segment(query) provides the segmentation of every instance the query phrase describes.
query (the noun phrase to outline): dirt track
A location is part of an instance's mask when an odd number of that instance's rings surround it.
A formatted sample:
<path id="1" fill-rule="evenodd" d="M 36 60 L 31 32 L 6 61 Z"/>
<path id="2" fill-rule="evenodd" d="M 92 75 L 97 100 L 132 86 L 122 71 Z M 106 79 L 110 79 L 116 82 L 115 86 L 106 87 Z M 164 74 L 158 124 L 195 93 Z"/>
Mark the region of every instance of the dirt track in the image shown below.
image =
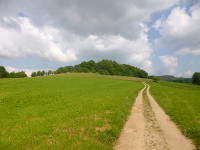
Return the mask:
<path id="1" fill-rule="evenodd" d="M 145 86 L 140 92 L 137 97 L 134 105 L 131 111 L 131 113 L 128 119 L 114 148 L 114 150 L 195 150 L 194 146 L 190 140 L 183 136 L 179 129 L 176 127 L 175 123 L 171 121 L 169 117 L 166 114 L 156 102 L 150 94 L 149 89 L 149 85 L 145 84 Z"/>

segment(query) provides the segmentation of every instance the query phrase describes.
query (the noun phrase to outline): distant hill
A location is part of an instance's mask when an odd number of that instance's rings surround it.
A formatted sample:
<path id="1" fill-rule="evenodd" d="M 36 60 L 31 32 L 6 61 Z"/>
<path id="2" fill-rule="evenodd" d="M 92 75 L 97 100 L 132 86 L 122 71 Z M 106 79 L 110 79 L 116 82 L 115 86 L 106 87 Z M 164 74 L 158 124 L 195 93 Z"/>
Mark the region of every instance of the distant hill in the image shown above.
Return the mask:
<path id="1" fill-rule="evenodd" d="M 89 73 L 89 72 L 102 74 L 107 75 L 112 75 L 127 76 L 138 77 L 142 78 L 146 78 L 148 77 L 148 73 L 145 71 L 141 69 L 134 66 L 133 66 L 126 64 L 120 64 L 115 61 L 109 60 L 105 60 L 105 59 L 98 62 L 92 61 L 94 60 L 86 61 L 85 61 L 77 65 L 73 66 L 67 66 L 58 68 L 54 73 L 57 74 L 61 73 L 74 72 L 78 72 Z"/>
<path id="2" fill-rule="evenodd" d="M 162 80 L 174 82 L 187 83 L 192 83 L 192 78 L 177 77 L 171 75 L 165 75 L 161 76 L 157 76 Z"/>

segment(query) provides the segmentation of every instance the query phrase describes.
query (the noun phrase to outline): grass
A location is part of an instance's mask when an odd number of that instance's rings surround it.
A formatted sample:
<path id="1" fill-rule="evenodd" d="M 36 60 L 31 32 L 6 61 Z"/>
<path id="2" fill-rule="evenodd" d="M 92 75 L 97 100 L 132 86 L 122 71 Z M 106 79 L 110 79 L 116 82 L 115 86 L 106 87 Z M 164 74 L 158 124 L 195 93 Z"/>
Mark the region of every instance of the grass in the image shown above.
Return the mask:
<path id="1" fill-rule="evenodd" d="M 138 92 L 143 86 L 140 81 L 134 81 L 134 78 L 120 77 L 120 80 L 116 77 L 112 78 L 107 76 L 102 76 L 91 74 L 71 74 L 58 76 L 16 79 L 0 79 L 0 150 L 72 150 L 111 150 L 113 145 L 120 133 L 121 128 L 123 127 L 135 98 Z"/>
<path id="2" fill-rule="evenodd" d="M 194 144 L 198 147 L 196 148 L 200 150 L 200 86 L 189 84 L 187 84 L 168 82 L 161 81 L 157 83 L 151 82 L 153 83 L 150 83 L 151 87 L 150 89 L 152 94 L 157 101 L 171 118 L 179 127 L 182 131 L 182 133 L 193 140 Z"/>

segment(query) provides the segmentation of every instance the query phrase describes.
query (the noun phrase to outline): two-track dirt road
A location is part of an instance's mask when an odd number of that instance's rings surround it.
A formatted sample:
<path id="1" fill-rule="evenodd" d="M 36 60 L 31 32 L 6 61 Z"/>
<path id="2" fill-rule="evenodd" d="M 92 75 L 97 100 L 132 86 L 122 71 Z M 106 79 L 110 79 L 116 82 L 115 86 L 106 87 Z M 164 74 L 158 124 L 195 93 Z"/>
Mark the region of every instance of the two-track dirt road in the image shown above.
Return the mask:
<path id="1" fill-rule="evenodd" d="M 141 90 L 137 97 L 134 105 L 131 111 L 131 113 L 128 119 L 114 148 L 114 150 L 195 150 L 195 148 L 191 141 L 184 136 L 182 134 L 178 128 L 176 127 L 175 123 L 171 121 L 169 117 L 156 102 L 150 94 L 149 90 L 150 86 L 144 83 L 145 87 Z"/>

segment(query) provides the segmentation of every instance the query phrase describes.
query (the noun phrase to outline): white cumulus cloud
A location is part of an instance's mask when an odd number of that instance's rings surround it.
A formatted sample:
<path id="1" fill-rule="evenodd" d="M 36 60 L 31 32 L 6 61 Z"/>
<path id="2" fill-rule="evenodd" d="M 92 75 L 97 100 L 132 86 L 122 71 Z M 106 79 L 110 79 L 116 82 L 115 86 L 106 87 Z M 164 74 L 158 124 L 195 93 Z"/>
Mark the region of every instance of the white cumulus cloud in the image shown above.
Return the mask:
<path id="1" fill-rule="evenodd" d="M 192 51 L 184 54 L 188 54 L 192 53 L 194 54 L 199 52 L 195 50 L 200 49 L 200 21 L 200 2 L 199 2 L 187 10 L 186 8 L 182 8 L 178 7 L 174 8 L 169 15 L 166 20 L 161 19 L 157 20 L 155 24 L 154 25 L 158 30 L 160 32 L 161 36 L 156 42 L 158 49 L 165 49 L 177 51 L 179 50 L 184 51 Z M 188 50 L 183 50 L 183 49 L 187 49 Z"/>
<path id="2" fill-rule="evenodd" d="M 147 29 L 143 24 L 143 29 L 139 34 L 137 39 L 129 39 L 120 35 L 112 35 L 108 34 L 100 35 L 96 34 L 96 35 L 81 36 L 68 32 L 67 37 L 65 37 L 61 34 L 59 29 L 49 26 L 45 26 L 41 28 L 36 27 L 27 17 L 19 17 L 15 18 L 11 17 L 4 17 L 3 19 L 6 24 L 11 24 L 15 23 L 15 27 L 8 27 L 0 26 L 0 31 L 2 36 L 0 36 L 0 57 L 17 58 L 33 56 L 37 56 L 45 58 L 49 60 L 55 61 L 66 62 L 73 62 L 90 59 L 100 60 L 105 58 L 110 59 L 116 60 L 122 63 L 129 63 L 146 69 L 150 72 L 152 67 L 151 62 L 149 59 L 152 52 L 153 52 L 146 33 Z"/>
<path id="3" fill-rule="evenodd" d="M 42 28 L 38 28 L 34 25 L 31 22 L 28 18 L 24 17 L 19 17 L 15 18 L 11 17 L 5 17 L 3 18 L 4 22 L 8 25 L 6 26 L 0 26 L 0 34 L 1 32 L 0 41 L 0 57 L 7 57 L 11 58 L 20 57 L 25 57 L 34 55 L 46 58 L 46 59 L 58 61 L 62 61 L 64 62 L 76 60 L 76 57 L 72 50 L 70 50 L 64 51 L 62 47 L 59 42 L 58 44 L 55 39 L 59 38 L 59 32 L 60 31 L 55 28 L 48 26 L 46 26 Z M 10 25 L 15 24 L 15 27 L 10 28 L 8 27 L 7 27 L 10 23 Z"/>
<path id="4" fill-rule="evenodd" d="M 198 56 L 199 54 L 200 56 L 200 49 L 193 49 L 185 48 L 180 50 L 179 50 L 175 53 L 178 55 L 188 55 L 189 54 Z"/>
<path id="5" fill-rule="evenodd" d="M 153 64 L 151 58 L 153 52 L 147 33 L 148 29 L 146 23 L 150 20 L 153 13 L 170 7 L 178 3 L 180 0 L 141 0 L 143 1 L 135 0 L 84 0 L 60 0 L 56 1 L 42 0 L 35 0 L 30 3 L 29 1 L 25 0 L 14 1 L 10 0 L 0 0 L 0 58 L 18 58 L 34 56 L 49 60 L 53 63 L 56 62 L 63 62 L 67 64 L 75 64 L 80 62 L 80 61 L 92 59 L 96 60 L 105 59 L 112 59 L 117 61 L 120 63 L 128 63 L 145 69 L 149 72 L 153 72 Z M 161 22 L 157 22 L 157 27 L 162 26 Z"/>
<path id="6" fill-rule="evenodd" d="M 173 75 L 176 73 L 176 69 L 178 66 L 178 58 L 173 56 L 161 56 L 159 57 L 161 62 L 162 62 L 163 65 L 166 70 L 163 72 L 168 73 L 170 74 Z"/>

